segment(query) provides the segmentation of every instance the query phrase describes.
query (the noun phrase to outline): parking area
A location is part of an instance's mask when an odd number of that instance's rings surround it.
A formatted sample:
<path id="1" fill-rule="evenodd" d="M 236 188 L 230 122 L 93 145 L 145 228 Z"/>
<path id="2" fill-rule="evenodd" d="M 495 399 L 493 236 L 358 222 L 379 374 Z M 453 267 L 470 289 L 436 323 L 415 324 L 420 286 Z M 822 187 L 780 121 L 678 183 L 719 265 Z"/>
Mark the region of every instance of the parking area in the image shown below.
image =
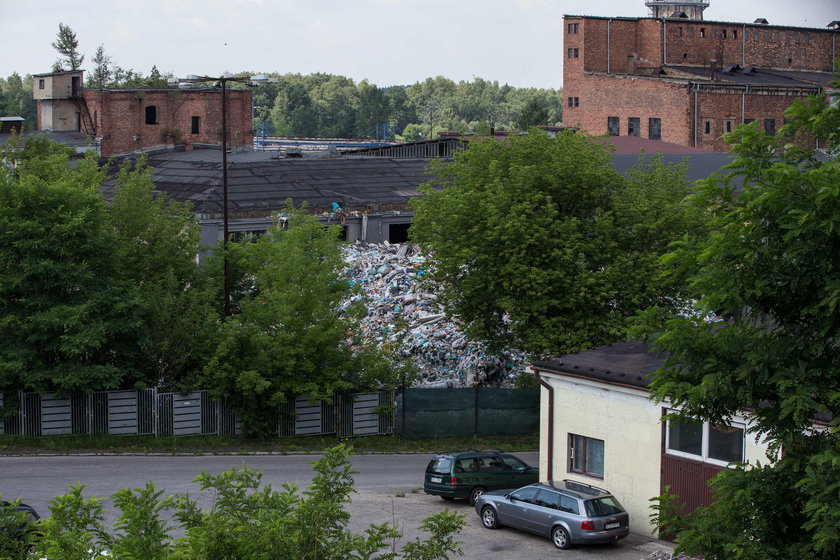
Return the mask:
<path id="1" fill-rule="evenodd" d="M 445 502 L 438 497 L 426 495 L 417 487 L 410 488 L 397 487 L 393 488 L 362 488 L 354 495 L 350 510 L 352 515 L 351 528 L 355 531 L 361 531 L 372 523 L 390 522 L 395 524 L 404 532 L 403 540 L 395 545 L 398 550 L 405 543 L 424 534 L 416 529 L 426 516 L 448 508 L 467 515 L 467 525 L 460 537 L 465 559 L 472 560 L 509 559 L 527 558 L 531 560 L 555 559 L 574 560 L 587 559 L 640 560 L 654 553 L 667 553 L 671 550 L 665 543 L 631 533 L 629 537 L 615 544 L 575 547 L 566 551 L 556 549 L 550 540 L 509 528 L 490 530 L 484 528 L 474 510 L 466 501 L 460 500 Z"/>

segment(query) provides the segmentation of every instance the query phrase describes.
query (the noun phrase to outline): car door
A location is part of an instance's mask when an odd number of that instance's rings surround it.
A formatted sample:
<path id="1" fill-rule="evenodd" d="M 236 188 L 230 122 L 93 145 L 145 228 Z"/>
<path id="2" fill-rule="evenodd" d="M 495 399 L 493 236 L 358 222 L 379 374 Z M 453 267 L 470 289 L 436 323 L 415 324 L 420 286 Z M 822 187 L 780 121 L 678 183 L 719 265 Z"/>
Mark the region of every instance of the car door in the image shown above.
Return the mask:
<path id="1" fill-rule="evenodd" d="M 527 530 L 534 533 L 544 536 L 548 536 L 551 528 L 558 516 L 559 510 L 560 495 L 556 492 L 546 489 L 541 489 L 533 499 L 531 507 L 527 511 L 524 521 L 527 525 Z"/>
<path id="2" fill-rule="evenodd" d="M 532 501 L 538 492 L 540 488 L 528 486 L 515 491 L 508 496 L 506 500 L 499 502 L 497 508 L 499 516 L 499 520 L 502 524 L 521 529 L 528 530 L 529 524 L 528 518 L 530 514 L 529 510 L 532 505 Z"/>
<path id="3" fill-rule="evenodd" d="M 479 467 L 478 478 L 480 482 L 478 484 L 485 487 L 490 490 L 513 488 L 510 482 L 508 472 L 504 470 L 500 455 L 488 455 L 478 458 Z"/>

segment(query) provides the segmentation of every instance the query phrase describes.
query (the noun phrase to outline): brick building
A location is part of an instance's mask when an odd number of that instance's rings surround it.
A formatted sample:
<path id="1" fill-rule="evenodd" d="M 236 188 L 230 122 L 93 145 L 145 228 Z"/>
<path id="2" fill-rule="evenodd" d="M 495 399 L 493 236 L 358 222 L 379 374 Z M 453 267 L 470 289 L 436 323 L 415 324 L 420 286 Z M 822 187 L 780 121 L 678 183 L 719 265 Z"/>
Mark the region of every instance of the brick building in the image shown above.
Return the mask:
<path id="1" fill-rule="evenodd" d="M 834 61 L 840 54 L 840 30 L 835 22 L 825 29 L 768 25 L 763 19 L 750 24 L 702 20 L 708 1 L 647 0 L 653 17 L 601 17 L 568 15 L 564 17 L 564 90 L 567 102 L 563 117 L 565 126 L 576 126 L 593 134 L 637 136 L 717 151 L 725 150 L 722 135 L 741 123 L 759 120 L 768 133 L 774 134 L 784 122 L 783 110 L 795 100 L 826 91 L 833 77 Z"/>
<path id="2" fill-rule="evenodd" d="M 34 96 L 37 102 L 38 129 L 54 131 L 81 131 L 93 137 L 99 145 L 102 156 L 107 156 L 139 151 L 157 146 L 178 143 L 221 144 L 221 94 L 219 88 L 184 89 L 83 89 L 83 71 L 70 71 L 35 75 Z M 253 143 L 252 124 L 252 96 L 249 90 L 227 90 L 228 144 L 232 146 L 249 146 Z"/>

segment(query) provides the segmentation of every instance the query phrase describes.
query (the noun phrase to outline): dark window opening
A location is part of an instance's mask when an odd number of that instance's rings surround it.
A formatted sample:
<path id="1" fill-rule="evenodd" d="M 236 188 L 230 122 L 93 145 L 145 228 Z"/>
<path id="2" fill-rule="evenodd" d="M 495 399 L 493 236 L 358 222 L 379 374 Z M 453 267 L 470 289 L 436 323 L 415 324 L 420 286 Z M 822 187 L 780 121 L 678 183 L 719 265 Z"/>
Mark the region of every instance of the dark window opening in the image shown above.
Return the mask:
<path id="1" fill-rule="evenodd" d="M 775 136 L 776 132 L 775 119 L 764 119 L 764 130 L 767 135 L 771 136 Z"/>
<path id="2" fill-rule="evenodd" d="M 569 34 L 578 34 L 579 32 L 579 23 L 569 23 L 567 28 Z"/>
<path id="3" fill-rule="evenodd" d="M 628 136 L 636 136 L 636 137 L 640 136 L 640 117 L 630 117 L 628 120 Z"/>
<path id="4" fill-rule="evenodd" d="M 150 105 L 145 108 L 145 125 L 154 125 L 158 124 L 158 110 L 157 106 Z"/>
<path id="5" fill-rule="evenodd" d="M 199 134 L 200 132 L 200 123 L 201 117 L 199 116 L 192 116 L 191 119 L 191 134 Z"/>
<path id="6" fill-rule="evenodd" d="M 409 229 L 411 224 L 406 223 L 404 224 L 390 224 L 388 232 L 388 243 L 402 243 L 410 241 Z"/>
<path id="7" fill-rule="evenodd" d="M 39 89 L 45 89 L 45 80 L 43 79 L 39 79 Z"/>
<path id="8" fill-rule="evenodd" d="M 733 122 L 728 120 L 728 121 L 725 122 L 725 129 L 727 133 L 731 133 L 733 129 Z"/>
<path id="9" fill-rule="evenodd" d="M 649 139 L 660 140 L 661 138 L 661 118 L 649 118 Z"/>
<path id="10" fill-rule="evenodd" d="M 732 35 L 733 33 L 733 39 L 737 39 L 738 37 L 738 32 L 737 30 L 733 30 Z"/>
<path id="11" fill-rule="evenodd" d="M 704 133 L 708 135 L 709 134 L 711 134 L 712 126 L 712 122 L 708 120 L 704 122 Z"/>
<path id="12" fill-rule="evenodd" d="M 71 97 L 77 97 L 81 95 L 81 79 L 77 76 L 71 78 Z"/>
<path id="13" fill-rule="evenodd" d="M 792 64 L 792 58 L 788 58 L 788 64 Z"/>
<path id="14" fill-rule="evenodd" d="M 75 116 L 76 131 L 81 131 L 81 113 L 76 111 Z"/>
<path id="15" fill-rule="evenodd" d="M 571 107 L 578 107 L 579 105 L 579 98 L 577 97 L 569 97 L 568 100 L 568 106 Z"/>
<path id="16" fill-rule="evenodd" d="M 620 136 L 620 117 L 608 117 L 608 132 L 610 136 Z"/>
<path id="17" fill-rule="evenodd" d="M 723 38 L 725 39 L 727 36 L 727 29 L 726 31 L 725 29 L 721 31 L 722 37 Z"/>
<path id="18" fill-rule="evenodd" d="M 699 38 L 700 37 L 702 38 L 705 37 L 705 28 L 700 28 Z"/>
<path id="19" fill-rule="evenodd" d="M 579 58 L 579 48 L 568 48 L 568 58 Z"/>
<path id="20" fill-rule="evenodd" d="M 687 59 L 687 53 L 683 53 L 683 59 Z"/>
<path id="21" fill-rule="evenodd" d="M 753 122 L 755 120 L 750 118 L 745 118 L 744 120 L 744 124 L 749 124 Z"/>

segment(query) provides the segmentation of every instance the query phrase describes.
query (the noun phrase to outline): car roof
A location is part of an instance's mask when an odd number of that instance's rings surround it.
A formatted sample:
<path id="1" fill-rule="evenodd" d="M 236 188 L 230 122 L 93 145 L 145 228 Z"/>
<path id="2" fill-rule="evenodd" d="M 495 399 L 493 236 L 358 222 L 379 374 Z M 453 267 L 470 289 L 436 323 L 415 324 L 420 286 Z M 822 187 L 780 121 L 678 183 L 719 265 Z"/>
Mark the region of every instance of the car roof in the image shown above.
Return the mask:
<path id="1" fill-rule="evenodd" d="M 603 497 L 612 495 L 610 492 L 602 488 L 579 482 L 566 479 L 561 481 L 549 481 L 545 483 L 537 483 L 533 485 L 543 488 L 559 491 L 565 494 L 573 496 L 583 500 Z"/>
<path id="2" fill-rule="evenodd" d="M 501 451 L 491 450 L 480 451 L 478 450 L 470 450 L 468 451 L 459 451 L 441 452 L 436 454 L 435 457 L 451 457 L 455 458 L 468 457 L 474 457 L 490 455 L 502 455 Z"/>

